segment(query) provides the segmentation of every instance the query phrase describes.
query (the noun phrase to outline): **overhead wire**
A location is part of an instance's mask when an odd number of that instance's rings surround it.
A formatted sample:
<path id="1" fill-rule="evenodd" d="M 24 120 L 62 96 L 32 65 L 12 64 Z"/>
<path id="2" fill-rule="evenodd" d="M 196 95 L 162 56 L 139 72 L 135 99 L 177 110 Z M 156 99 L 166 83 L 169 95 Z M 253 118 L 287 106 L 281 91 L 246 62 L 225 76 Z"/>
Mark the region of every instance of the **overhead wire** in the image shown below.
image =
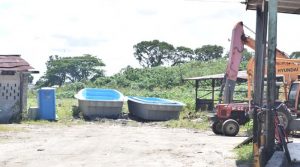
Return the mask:
<path id="1" fill-rule="evenodd" d="M 254 34 L 256 34 L 255 31 L 248 27 L 247 25 L 243 24 L 244 27 L 248 30 Z"/>
<path id="2" fill-rule="evenodd" d="M 194 1 L 203 2 L 207 3 L 205 2 L 216 3 L 242 3 L 243 4 L 247 2 L 244 0 L 184 0 L 187 1 Z"/>

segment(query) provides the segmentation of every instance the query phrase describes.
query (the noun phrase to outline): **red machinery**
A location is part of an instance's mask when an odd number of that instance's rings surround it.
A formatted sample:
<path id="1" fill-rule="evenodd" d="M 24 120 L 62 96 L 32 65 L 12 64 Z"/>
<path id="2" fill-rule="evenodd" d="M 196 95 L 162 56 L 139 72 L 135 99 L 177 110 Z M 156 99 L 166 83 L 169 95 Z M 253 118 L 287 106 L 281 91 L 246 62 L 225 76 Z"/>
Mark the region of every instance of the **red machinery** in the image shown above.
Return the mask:
<path id="1" fill-rule="evenodd" d="M 223 103 L 217 104 L 216 107 L 216 114 L 210 119 L 213 121 L 212 125 L 212 129 L 215 134 L 223 134 L 227 136 L 235 136 L 239 131 L 239 125 L 243 125 L 250 120 L 249 112 L 251 109 L 250 102 L 252 99 L 251 94 L 254 71 L 254 58 L 252 57 L 249 61 L 247 66 L 248 82 L 248 97 L 249 103 L 233 103 L 233 96 L 239 68 L 242 57 L 242 53 L 245 44 L 246 45 L 255 50 L 255 42 L 252 38 L 245 36 L 243 28 L 243 23 L 239 21 L 235 26 L 232 32 L 231 45 L 229 54 L 229 58 L 224 79 L 225 83 L 223 89 L 221 86 L 221 94 L 224 87 Z M 282 75 L 284 80 L 283 84 L 285 96 L 285 102 L 289 108 L 287 111 L 284 107 L 279 109 L 279 116 L 288 131 L 298 129 L 300 129 L 300 123 L 294 123 L 298 121 L 291 121 L 296 115 L 300 115 L 300 82 L 296 82 L 300 76 L 300 59 L 289 59 L 285 53 L 277 49 L 276 50 L 276 73 Z M 275 102 L 278 105 L 283 102 Z"/>

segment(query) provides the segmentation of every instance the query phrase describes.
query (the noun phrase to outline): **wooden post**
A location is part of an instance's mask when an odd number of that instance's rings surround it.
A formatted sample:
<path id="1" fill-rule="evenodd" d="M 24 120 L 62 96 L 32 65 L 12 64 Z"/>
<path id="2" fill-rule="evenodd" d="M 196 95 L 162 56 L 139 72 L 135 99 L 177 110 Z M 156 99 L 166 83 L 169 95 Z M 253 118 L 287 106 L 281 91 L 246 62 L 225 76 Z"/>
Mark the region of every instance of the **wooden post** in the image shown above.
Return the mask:
<path id="1" fill-rule="evenodd" d="M 266 131 L 267 129 L 266 143 L 267 159 L 270 159 L 274 152 L 274 147 L 275 143 L 274 139 L 275 135 L 274 126 L 274 113 L 273 108 L 274 108 L 276 93 L 275 95 L 276 89 L 276 72 L 275 68 L 276 58 L 277 33 L 277 12 L 278 0 L 269 0 L 268 6 L 269 10 L 269 14 L 268 41 L 268 68 L 267 73 L 268 77 L 267 82 L 267 102 L 269 110 L 266 115 Z"/>
<path id="2" fill-rule="evenodd" d="M 259 106 L 263 105 L 262 104 L 263 92 L 263 83 L 264 71 L 263 64 L 264 66 L 263 60 L 264 62 L 262 43 L 263 45 L 263 13 L 261 8 L 257 8 L 256 28 L 256 39 L 255 48 L 256 46 L 255 53 L 255 72 L 254 77 L 254 94 L 253 101 L 254 105 Z M 257 112 L 255 109 L 253 115 L 254 119 L 253 129 L 253 133 L 254 139 L 253 137 L 254 142 L 258 142 L 257 125 Z"/>
<path id="3" fill-rule="evenodd" d="M 19 89 L 20 87 L 19 91 L 20 99 L 20 114 L 16 121 L 18 122 L 21 121 L 23 115 L 26 114 L 27 114 L 27 98 L 28 82 L 28 75 L 30 75 L 22 72 L 17 73 L 19 74 L 20 82 Z"/>
<path id="4" fill-rule="evenodd" d="M 196 113 L 198 109 L 197 102 L 198 94 L 199 80 L 195 80 L 195 109 Z"/>
<path id="5" fill-rule="evenodd" d="M 226 81 L 226 77 L 227 79 L 226 75 L 225 73 L 221 83 L 220 91 L 218 99 L 218 104 L 220 104 L 221 103 L 223 99 L 222 100 L 223 96 L 223 93 Z"/>
<path id="6" fill-rule="evenodd" d="M 215 85 L 215 79 L 212 79 L 212 101 L 214 104 L 214 99 Z"/>
<path id="7" fill-rule="evenodd" d="M 20 102 L 20 112 L 19 110 L 20 114 L 19 112 L 20 115 L 19 116 L 21 117 L 17 118 L 21 120 L 17 120 L 17 122 L 21 121 L 23 113 L 24 105 L 24 85 L 23 87 L 24 83 L 24 76 L 22 75 L 25 75 L 21 72 L 17 73 L 19 74 L 20 82 L 19 88 Z"/>
<path id="8" fill-rule="evenodd" d="M 267 20 L 267 8 L 265 8 L 265 1 L 262 6 L 257 6 L 256 27 L 256 33 L 255 54 L 255 61 L 254 82 L 254 89 L 253 87 L 254 93 L 253 102 L 255 106 L 262 106 L 263 99 L 264 85 L 265 54 L 265 50 L 266 40 L 265 41 L 266 35 L 266 30 L 265 32 L 266 27 L 265 20 Z M 255 166 L 260 166 L 260 165 L 264 160 L 263 156 L 259 154 L 259 150 L 261 146 L 261 142 L 260 138 L 261 134 L 261 126 L 258 121 L 257 116 L 257 109 L 254 109 L 253 118 L 253 144 L 254 162 Z"/>

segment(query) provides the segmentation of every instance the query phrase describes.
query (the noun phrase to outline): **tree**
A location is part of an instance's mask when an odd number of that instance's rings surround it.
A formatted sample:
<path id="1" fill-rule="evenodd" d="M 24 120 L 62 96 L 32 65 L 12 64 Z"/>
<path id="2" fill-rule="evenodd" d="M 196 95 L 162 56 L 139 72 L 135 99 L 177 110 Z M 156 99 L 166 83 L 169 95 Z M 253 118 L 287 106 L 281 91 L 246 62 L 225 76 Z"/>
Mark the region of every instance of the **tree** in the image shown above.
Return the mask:
<path id="1" fill-rule="evenodd" d="M 28 77 L 28 83 L 32 84 L 34 79 L 33 75 L 31 74 L 29 74 Z"/>
<path id="2" fill-rule="evenodd" d="M 173 45 L 169 44 L 166 42 L 161 42 L 158 40 L 155 40 L 151 41 L 143 41 L 133 46 L 133 47 L 135 50 L 134 55 L 137 60 L 138 60 L 140 65 L 144 67 L 153 67 L 163 65 L 170 57 L 173 53 L 174 49 Z"/>
<path id="3" fill-rule="evenodd" d="M 255 53 L 253 52 L 248 51 L 248 49 L 246 48 L 244 48 L 242 54 L 242 60 L 240 61 L 246 61 L 246 62 L 250 60 L 252 56 L 254 56 Z M 229 58 L 229 53 L 228 51 L 225 55 L 225 58 Z"/>
<path id="4" fill-rule="evenodd" d="M 241 59 L 241 63 L 239 69 L 240 70 L 245 70 L 247 67 L 248 63 L 251 58 L 252 57 L 253 57 L 255 53 L 254 52 L 250 52 L 245 48 L 244 48 L 241 57 L 242 55 Z M 228 59 L 229 57 L 229 53 L 228 51 L 225 55 L 225 58 Z"/>
<path id="5" fill-rule="evenodd" d="M 57 55 L 53 56 L 51 55 L 46 63 L 47 70 L 45 75 L 42 79 L 44 80 L 45 86 L 49 86 L 58 85 L 60 86 L 65 82 L 66 78 L 67 65 L 65 61 L 61 60 L 64 58 L 62 58 Z"/>
<path id="6" fill-rule="evenodd" d="M 247 67 L 248 63 L 252 56 L 254 56 L 255 53 L 253 52 L 249 52 L 245 47 L 242 53 L 242 58 L 240 68 L 239 70 L 245 70 Z"/>
<path id="7" fill-rule="evenodd" d="M 196 48 L 194 52 L 195 52 L 195 58 L 193 59 L 201 61 L 206 61 L 214 59 L 221 58 L 223 53 L 224 48 L 222 46 L 212 45 L 204 45 L 200 48 Z"/>
<path id="8" fill-rule="evenodd" d="M 178 47 L 177 47 L 172 55 L 170 56 L 169 61 L 171 62 L 171 66 L 178 65 L 176 64 L 181 64 L 187 62 L 188 60 L 192 60 L 194 55 L 194 51 L 192 49 L 182 46 Z"/>
<path id="9" fill-rule="evenodd" d="M 242 61 L 248 62 L 251 58 L 253 56 L 254 56 L 255 53 L 253 52 L 249 52 L 245 47 L 242 53 Z"/>
<path id="10" fill-rule="evenodd" d="M 44 76 L 42 76 L 40 80 L 37 83 L 38 85 L 43 86 L 50 86 L 57 85 L 61 86 L 63 84 L 67 81 L 73 82 L 84 81 L 91 79 L 95 80 L 96 78 L 94 77 L 99 77 L 104 76 L 104 71 L 100 68 L 106 65 L 102 62 L 102 60 L 94 56 L 88 54 L 84 54 L 86 55 L 75 57 L 59 57 L 58 55 L 52 56 L 50 56 L 48 61 L 46 63 L 47 70 Z"/>
<path id="11" fill-rule="evenodd" d="M 300 51 L 295 51 L 297 52 L 292 52 L 290 56 L 288 56 L 292 59 L 299 59 L 300 57 Z"/>
<path id="12" fill-rule="evenodd" d="M 85 55 L 77 57 L 68 57 L 64 58 L 65 63 L 66 61 L 67 67 L 66 65 L 67 71 L 67 79 L 71 81 L 71 82 L 75 82 L 88 80 L 92 78 L 95 78 L 95 76 L 99 77 L 103 77 L 104 75 L 104 71 L 100 69 L 103 66 L 105 66 L 101 59 L 98 58 L 89 54 L 85 54 Z"/>

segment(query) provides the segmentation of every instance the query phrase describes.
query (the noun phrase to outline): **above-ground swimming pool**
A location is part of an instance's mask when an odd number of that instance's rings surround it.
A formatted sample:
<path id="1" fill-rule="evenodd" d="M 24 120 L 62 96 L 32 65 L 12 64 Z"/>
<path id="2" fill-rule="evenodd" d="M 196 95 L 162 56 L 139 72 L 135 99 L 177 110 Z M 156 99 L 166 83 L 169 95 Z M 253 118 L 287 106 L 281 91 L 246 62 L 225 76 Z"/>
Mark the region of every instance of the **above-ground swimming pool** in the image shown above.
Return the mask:
<path id="1" fill-rule="evenodd" d="M 129 112 L 135 116 L 144 120 L 151 120 L 162 121 L 174 119 L 178 119 L 179 117 L 180 112 L 182 109 L 184 105 L 183 103 L 176 101 L 165 99 L 153 97 L 141 97 L 129 96 L 128 99 L 128 104 Z"/>
<path id="2" fill-rule="evenodd" d="M 88 88 L 87 88 L 80 90 L 75 96 L 78 100 L 79 109 L 83 114 L 84 118 L 91 119 L 98 118 L 96 117 L 113 118 L 118 118 L 121 113 L 123 104 L 124 97 L 123 96 L 119 91 L 112 89 L 89 88 Z"/>

